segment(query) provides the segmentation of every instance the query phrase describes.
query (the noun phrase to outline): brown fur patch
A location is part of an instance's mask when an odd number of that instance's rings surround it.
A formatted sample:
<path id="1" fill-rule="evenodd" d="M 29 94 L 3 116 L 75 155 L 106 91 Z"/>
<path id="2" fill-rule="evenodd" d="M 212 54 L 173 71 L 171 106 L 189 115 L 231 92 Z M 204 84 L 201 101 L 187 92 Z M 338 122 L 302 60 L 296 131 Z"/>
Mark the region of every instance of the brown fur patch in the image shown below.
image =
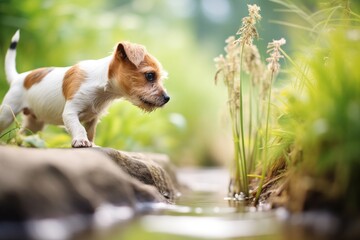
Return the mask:
<path id="1" fill-rule="evenodd" d="M 119 87 L 121 88 L 121 92 L 127 95 L 130 94 L 131 88 L 131 78 L 136 76 L 133 74 L 137 72 L 137 68 L 132 64 L 126 60 L 121 60 L 115 56 L 114 56 L 109 66 L 108 77 L 114 86 Z M 128 81 L 124 81 L 123 79 L 128 79 Z"/>
<path id="2" fill-rule="evenodd" d="M 80 87 L 83 82 L 84 82 L 86 75 L 84 71 L 80 69 L 77 65 L 76 65 L 72 67 L 65 73 L 62 87 L 63 93 L 64 96 L 66 100 L 71 100 Z"/>
<path id="3" fill-rule="evenodd" d="M 54 68 L 41 68 L 34 70 L 27 75 L 24 80 L 24 86 L 26 89 L 30 89 L 33 85 L 40 82 L 47 74 L 51 72 Z"/>
<path id="4" fill-rule="evenodd" d="M 161 67 L 155 58 L 148 54 L 145 55 L 143 61 L 139 62 L 139 66 L 135 66 L 130 59 L 118 57 L 119 55 L 119 49 L 117 49 L 109 67 L 108 77 L 112 88 L 113 88 L 112 92 L 118 92 L 135 105 L 146 111 L 152 111 L 158 107 L 162 106 L 164 103 L 163 95 L 165 91 L 162 84 L 161 77 Z M 145 77 L 145 72 L 154 71 L 156 75 L 156 80 L 152 82 L 147 81 Z"/>
<path id="5" fill-rule="evenodd" d="M 155 73 L 159 76 L 160 75 L 160 71 L 159 67 L 150 55 L 145 55 L 144 60 L 140 63 L 138 67 L 134 66 L 128 59 L 121 60 L 115 56 L 110 64 L 108 74 L 109 79 L 117 82 L 114 86 L 118 85 L 121 89 L 125 95 L 132 95 L 134 90 L 145 90 L 148 83 L 144 76 L 145 72 L 141 72 L 142 68 L 148 67 L 152 68 Z M 158 80 L 154 82 L 155 84 Z"/>

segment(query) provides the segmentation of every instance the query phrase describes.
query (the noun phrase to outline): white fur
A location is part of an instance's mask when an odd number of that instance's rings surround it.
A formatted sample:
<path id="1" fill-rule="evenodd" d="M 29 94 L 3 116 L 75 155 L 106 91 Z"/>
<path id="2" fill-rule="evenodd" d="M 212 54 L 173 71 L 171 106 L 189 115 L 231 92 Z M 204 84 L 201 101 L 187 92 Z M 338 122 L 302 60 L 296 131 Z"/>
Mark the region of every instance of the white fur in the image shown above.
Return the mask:
<path id="1" fill-rule="evenodd" d="M 16 78 L 18 74 L 16 70 L 15 60 L 16 56 L 16 50 L 14 49 L 9 49 L 6 54 L 5 61 L 5 72 L 7 80 L 8 80 L 9 84 Z M 18 29 L 12 38 L 12 43 L 15 42 L 17 43 L 18 42 L 20 37 L 20 33 Z"/>
<path id="2" fill-rule="evenodd" d="M 63 125 L 62 117 L 62 113 L 64 108 L 65 103 L 65 99 L 62 93 L 62 85 L 64 76 L 69 67 L 65 67 L 63 68 L 56 68 L 46 75 L 40 82 L 35 84 L 29 89 L 24 91 L 25 98 L 23 104 L 24 108 L 30 108 L 34 114 L 37 118 L 37 120 L 48 124 Z M 16 84 L 23 85 L 23 79 Z"/>

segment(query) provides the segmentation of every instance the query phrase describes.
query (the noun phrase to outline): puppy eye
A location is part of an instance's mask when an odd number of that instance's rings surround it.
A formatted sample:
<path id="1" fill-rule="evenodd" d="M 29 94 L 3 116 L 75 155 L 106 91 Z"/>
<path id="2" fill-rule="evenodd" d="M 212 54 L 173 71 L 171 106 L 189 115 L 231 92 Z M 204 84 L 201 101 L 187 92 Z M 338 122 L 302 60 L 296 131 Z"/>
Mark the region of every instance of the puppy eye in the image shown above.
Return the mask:
<path id="1" fill-rule="evenodd" d="M 150 82 L 155 81 L 156 75 L 154 72 L 147 72 L 149 73 L 145 73 L 145 76 L 146 80 Z"/>

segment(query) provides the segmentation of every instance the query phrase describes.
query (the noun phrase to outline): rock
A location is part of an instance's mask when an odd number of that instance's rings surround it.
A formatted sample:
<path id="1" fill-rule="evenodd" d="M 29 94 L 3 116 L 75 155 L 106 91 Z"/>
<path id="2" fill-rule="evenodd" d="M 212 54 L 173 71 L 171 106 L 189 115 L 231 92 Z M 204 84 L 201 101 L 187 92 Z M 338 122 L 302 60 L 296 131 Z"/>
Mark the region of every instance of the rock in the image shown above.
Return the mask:
<path id="1" fill-rule="evenodd" d="M 171 202 L 176 194 L 176 190 L 172 181 L 175 175 L 170 177 L 164 169 L 149 155 L 123 152 L 112 149 L 93 148 L 89 149 L 29 149 L 14 147 L 0 146 L 0 221 L 23 221 L 29 219 L 55 218 L 78 214 L 93 214 L 98 207 L 108 203 L 118 206 L 127 206 L 133 208 L 140 202 Z"/>
<path id="2" fill-rule="evenodd" d="M 176 179 L 175 172 L 167 156 L 162 154 L 155 154 L 133 153 L 121 151 L 116 150 L 108 148 L 97 148 L 97 150 L 106 154 L 127 173 L 131 176 L 148 185 L 155 186 L 162 195 L 171 202 L 176 197 L 177 193 L 177 189 L 179 185 Z"/>

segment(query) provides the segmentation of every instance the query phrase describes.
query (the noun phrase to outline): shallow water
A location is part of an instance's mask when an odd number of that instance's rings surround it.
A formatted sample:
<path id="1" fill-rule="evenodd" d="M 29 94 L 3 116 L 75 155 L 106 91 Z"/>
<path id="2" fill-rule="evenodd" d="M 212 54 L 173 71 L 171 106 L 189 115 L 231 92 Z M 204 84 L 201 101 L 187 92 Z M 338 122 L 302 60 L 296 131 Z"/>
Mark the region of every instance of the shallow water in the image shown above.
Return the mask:
<path id="1" fill-rule="evenodd" d="M 127 226 L 120 229 L 109 236 L 105 239 L 128 239 L 132 240 L 151 239 L 242 239 L 282 239 L 282 230 L 281 211 L 260 211 L 252 207 L 248 207 L 241 203 L 235 204 L 224 199 L 227 193 L 226 188 L 229 178 L 227 170 L 221 169 L 183 169 L 178 171 L 178 180 L 190 188 L 183 192 L 175 205 L 168 205 L 160 204 L 153 206 L 158 211 L 138 218 Z"/>
<path id="2" fill-rule="evenodd" d="M 248 206 L 244 203 L 224 200 L 226 199 L 229 177 L 227 169 L 182 169 L 178 171 L 178 180 L 189 187 L 188 191 L 184 191 L 174 206 L 162 204 L 152 205 L 152 209 L 158 209 L 154 212 L 137 218 L 121 228 L 115 228 L 113 232 L 105 237 L 99 235 L 97 239 L 114 240 L 120 239 L 133 240 L 165 240 L 226 239 L 256 239 L 283 240 L 336 239 L 360 239 L 360 221 L 345 223 L 335 216 L 325 211 L 315 211 L 296 214 L 289 214 L 284 208 L 270 209 L 269 204 L 261 204 L 257 208 Z"/>

